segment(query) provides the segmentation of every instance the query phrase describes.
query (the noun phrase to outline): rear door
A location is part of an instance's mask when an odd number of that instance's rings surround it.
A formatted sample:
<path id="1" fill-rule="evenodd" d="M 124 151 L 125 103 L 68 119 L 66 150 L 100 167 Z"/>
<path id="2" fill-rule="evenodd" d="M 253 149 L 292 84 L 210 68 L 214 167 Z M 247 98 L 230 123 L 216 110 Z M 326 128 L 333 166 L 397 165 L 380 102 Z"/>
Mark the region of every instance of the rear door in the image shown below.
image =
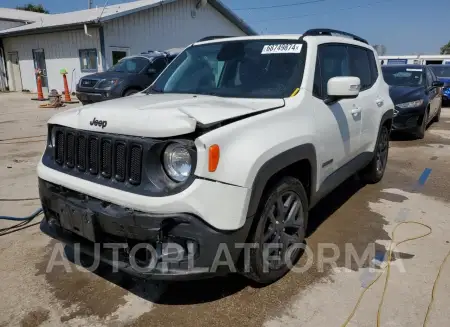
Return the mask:
<path id="1" fill-rule="evenodd" d="M 426 83 L 426 88 L 430 106 L 430 113 L 428 118 L 431 119 L 437 113 L 438 107 L 437 102 L 439 98 L 438 95 L 438 90 L 437 88 L 432 86 L 433 80 L 433 76 L 429 68 L 425 67 Z"/>
<path id="2" fill-rule="evenodd" d="M 442 105 L 442 88 L 438 87 L 436 87 L 436 95 L 435 99 L 436 105 L 435 113 L 437 114 Z M 432 81 L 435 82 L 439 81 L 439 80 L 435 74 L 432 69 L 428 68 L 429 71 L 432 77 Z"/>
<path id="3" fill-rule="evenodd" d="M 360 109 L 361 129 L 360 149 L 358 153 L 369 151 L 374 151 L 371 148 L 378 133 L 378 126 L 376 123 L 379 119 L 381 110 L 380 105 L 383 101 L 378 93 L 378 89 L 374 85 L 378 77 L 378 72 L 373 52 L 367 48 L 350 45 L 349 44 L 348 49 L 350 60 L 350 75 L 355 76 L 360 78 L 361 84 L 360 92 L 357 98 L 354 99 L 356 106 Z"/>

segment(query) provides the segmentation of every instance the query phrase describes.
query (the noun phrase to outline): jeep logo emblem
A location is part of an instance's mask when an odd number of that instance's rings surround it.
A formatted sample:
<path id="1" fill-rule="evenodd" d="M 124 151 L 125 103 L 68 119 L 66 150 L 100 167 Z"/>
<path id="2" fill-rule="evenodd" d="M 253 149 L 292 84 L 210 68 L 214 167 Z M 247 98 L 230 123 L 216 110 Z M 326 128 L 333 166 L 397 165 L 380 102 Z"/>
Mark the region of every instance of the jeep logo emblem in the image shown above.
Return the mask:
<path id="1" fill-rule="evenodd" d="M 102 127 L 102 129 L 106 127 L 107 125 L 107 121 L 105 120 L 97 120 L 94 116 L 94 118 L 90 123 L 91 126 L 97 126 Z"/>

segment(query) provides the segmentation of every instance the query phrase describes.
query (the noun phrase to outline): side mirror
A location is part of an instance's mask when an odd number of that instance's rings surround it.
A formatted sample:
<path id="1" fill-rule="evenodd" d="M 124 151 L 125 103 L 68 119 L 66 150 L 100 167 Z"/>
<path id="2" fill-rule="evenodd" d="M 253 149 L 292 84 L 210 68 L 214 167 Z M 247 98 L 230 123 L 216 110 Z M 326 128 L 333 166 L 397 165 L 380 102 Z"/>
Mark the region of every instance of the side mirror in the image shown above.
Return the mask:
<path id="1" fill-rule="evenodd" d="M 433 81 L 432 83 L 432 87 L 443 87 L 444 85 L 444 83 L 440 81 Z"/>
<path id="2" fill-rule="evenodd" d="M 339 100 L 339 99 L 352 98 L 356 98 L 359 94 L 361 85 L 360 78 L 356 77 L 346 76 L 344 77 L 334 77 L 329 80 L 327 84 L 327 98 L 325 101 L 328 105 Z"/>

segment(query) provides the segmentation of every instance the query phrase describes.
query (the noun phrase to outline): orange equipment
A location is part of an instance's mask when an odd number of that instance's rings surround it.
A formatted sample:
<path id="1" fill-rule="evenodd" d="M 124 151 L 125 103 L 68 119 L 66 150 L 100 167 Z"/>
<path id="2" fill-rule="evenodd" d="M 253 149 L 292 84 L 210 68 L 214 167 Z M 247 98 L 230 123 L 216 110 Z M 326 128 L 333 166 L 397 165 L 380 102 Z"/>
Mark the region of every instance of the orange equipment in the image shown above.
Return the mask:
<path id="1" fill-rule="evenodd" d="M 72 99 L 71 99 L 66 76 L 67 74 L 67 70 L 65 69 L 61 69 L 60 72 L 63 76 L 64 88 L 64 103 L 77 103 L 80 101 L 72 101 Z"/>

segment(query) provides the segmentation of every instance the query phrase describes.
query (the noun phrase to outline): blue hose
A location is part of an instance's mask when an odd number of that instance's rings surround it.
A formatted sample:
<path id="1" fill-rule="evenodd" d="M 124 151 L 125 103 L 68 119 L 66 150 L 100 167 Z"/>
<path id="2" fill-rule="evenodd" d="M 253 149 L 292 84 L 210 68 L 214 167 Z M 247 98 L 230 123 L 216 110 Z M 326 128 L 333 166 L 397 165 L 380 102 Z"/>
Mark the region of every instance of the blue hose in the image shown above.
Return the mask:
<path id="1" fill-rule="evenodd" d="M 34 219 L 37 216 L 43 212 L 43 208 L 39 208 L 29 216 L 25 217 L 16 217 L 4 216 L 0 216 L 0 220 L 21 221 L 25 221 Z"/>

